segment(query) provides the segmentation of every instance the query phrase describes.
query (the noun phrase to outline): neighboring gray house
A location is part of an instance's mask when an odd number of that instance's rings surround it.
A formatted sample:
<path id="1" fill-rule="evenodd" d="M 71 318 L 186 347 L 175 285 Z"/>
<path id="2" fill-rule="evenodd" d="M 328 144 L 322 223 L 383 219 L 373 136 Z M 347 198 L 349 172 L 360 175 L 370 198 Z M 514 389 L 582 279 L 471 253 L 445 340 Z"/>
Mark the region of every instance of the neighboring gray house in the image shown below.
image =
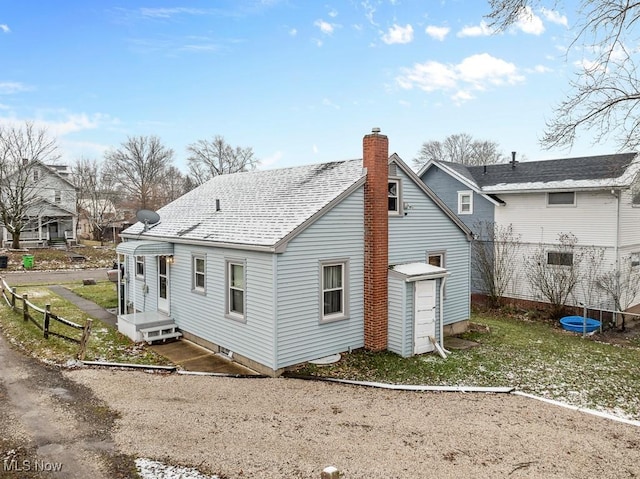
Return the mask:
<path id="1" fill-rule="evenodd" d="M 483 193 L 475 178 L 476 174 L 486 174 L 487 168 L 491 168 L 496 165 L 485 167 L 468 167 L 458 163 L 429 160 L 417 174 L 423 181 L 460 219 L 469 229 L 477 235 L 477 240 L 487 240 L 486 235 L 478 232 L 486 232 L 486 226 L 495 223 L 495 207 L 505 204 L 500 198 L 493 194 Z M 475 259 L 472 252 L 471 283 L 471 292 L 476 293 L 483 293 L 483 279 L 479 276 L 478 269 L 475 265 Z"/>
<path id="2" fill-rule="evenodd" d="M 125 241 L 117 247 L 124 270 L 118 329 L 136 341 L 161 339 L 178 335 L 216 351 L 228 353 L 239 362 L 267 374 L 277 375 L 292 365 L 363 347 L 373 350 L 388 349 L 404 356 L 433 350 L 433 338 L 442 344 L 443 334 L 465 328 L 469 315 L 470 232 L 397 155 L 388 156 L 388 139 L 375 130 L 363 140 L 363 159 L 218 176 L 157 211 L 160 221 L 152 225 L 134 224 L 121 234 Z"/>

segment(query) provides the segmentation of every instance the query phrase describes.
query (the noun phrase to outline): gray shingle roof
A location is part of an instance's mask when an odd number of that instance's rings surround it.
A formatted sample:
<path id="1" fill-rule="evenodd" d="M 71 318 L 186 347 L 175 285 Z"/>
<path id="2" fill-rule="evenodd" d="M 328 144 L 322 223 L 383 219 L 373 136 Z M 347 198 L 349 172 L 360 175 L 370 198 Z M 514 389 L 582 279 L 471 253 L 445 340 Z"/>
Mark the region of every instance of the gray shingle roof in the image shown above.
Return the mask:
<path id="1" fill-rule="evenodd" d="M 222 175 L 214 178 L 157 211 L 161 221 L 143 234 L 143 225 L 138 222 L 124 231 L 125 235 L 141 235 L 140 239 L 146 237 L 179 238 L 185 240 L 194 240 L 256 246 L 273 246 L 365 177 L 361 159 L 287 168 Z M 220 211 L 216 211 L 216 199 L 220 199 Z"/>
<path id="2" fill-rule="evenodd" d="M 483 191 L 494 191 L 516 187 L 525 189 L 528 184 L 532 187 L 557 186 L 576 187 L 621 186 L 620 182 L 627 181 L 627 173 L 636 171 L 637 167 L 636 153 L 623 153 L 618 154 L 537 161 L 518 162 L 514 169 L 510 163 L 491 165 L 487 165 L 486 169 L 482 166 L 463 167 Z"/>

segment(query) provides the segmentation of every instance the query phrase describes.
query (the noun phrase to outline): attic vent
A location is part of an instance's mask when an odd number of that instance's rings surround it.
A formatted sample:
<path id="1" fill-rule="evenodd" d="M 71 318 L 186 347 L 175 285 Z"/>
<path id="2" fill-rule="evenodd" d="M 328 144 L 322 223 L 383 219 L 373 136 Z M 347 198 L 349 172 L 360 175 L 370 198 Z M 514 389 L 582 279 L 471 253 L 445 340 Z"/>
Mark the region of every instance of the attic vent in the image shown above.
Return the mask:
<path id="1" fill-rule="evenodd" d="M 397 166 L 395 163 L 391 163 L 388 167 L 388 175 L 391 176 L 396 176 L 397 174 Z"/>

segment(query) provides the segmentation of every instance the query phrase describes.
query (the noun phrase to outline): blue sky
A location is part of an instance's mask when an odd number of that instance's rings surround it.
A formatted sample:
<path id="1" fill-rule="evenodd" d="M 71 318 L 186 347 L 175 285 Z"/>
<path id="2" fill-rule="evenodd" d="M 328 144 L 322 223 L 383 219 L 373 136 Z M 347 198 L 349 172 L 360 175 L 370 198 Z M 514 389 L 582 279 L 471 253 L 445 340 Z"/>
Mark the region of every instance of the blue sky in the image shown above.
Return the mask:
<path id="1" fill-rule="evenodd" d="M 410 163 L 426 140 L 441 140 L 451 133 L 468 133 L 475 138 L 496 141 L 507 155 L 514 150 L 531 160 L 615 152 L 615 144 L 592 145 L 587 132 L 571 150 L 542 151 L 538 142 L 553 106 L 565 96 L 579 51 L 565 56 L 576 11 L 539 10 L 507 32 L 492 36 L 482 16 L 488 13 L 488 2 L 473 0 L 412 1 L 398 0 L 222 0 L 218 1 L 102 0 L 63 1 L 5 0 L 0 3 L 0 123 L 34 120 L 58 139 L 64 163 L 72 164 L 78 157 L 100 158 L 106 149 L 119 146 L 129 135 L 157 135 L 165 145 L 175 150 L 176 166 L 185 171 L 186 145 L 221 134 L 233 146 L 252 147 L 265 168 L 296 165 L 361 157 L 362 136 L 376 126 L 389 136 L 390 149 Z"/>

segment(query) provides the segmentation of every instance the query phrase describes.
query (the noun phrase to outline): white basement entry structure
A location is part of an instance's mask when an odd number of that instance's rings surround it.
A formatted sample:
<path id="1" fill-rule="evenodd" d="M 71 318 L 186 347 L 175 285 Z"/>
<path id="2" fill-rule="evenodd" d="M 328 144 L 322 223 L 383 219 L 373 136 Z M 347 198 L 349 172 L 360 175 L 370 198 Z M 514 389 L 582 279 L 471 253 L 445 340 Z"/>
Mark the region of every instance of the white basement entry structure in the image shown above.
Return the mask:
<path id="1" fill-rule="evenodd" d="M 390 266 L 388 278 L 388 349 L 404 357 L 433 351 L 435 347 L 431 338 L 439 342 L 443 346 L 443 338 L 444 298 L 446 280 L 450 273 L 444 268 L 438 267 L 425 263 L 409 263 Z"/>

